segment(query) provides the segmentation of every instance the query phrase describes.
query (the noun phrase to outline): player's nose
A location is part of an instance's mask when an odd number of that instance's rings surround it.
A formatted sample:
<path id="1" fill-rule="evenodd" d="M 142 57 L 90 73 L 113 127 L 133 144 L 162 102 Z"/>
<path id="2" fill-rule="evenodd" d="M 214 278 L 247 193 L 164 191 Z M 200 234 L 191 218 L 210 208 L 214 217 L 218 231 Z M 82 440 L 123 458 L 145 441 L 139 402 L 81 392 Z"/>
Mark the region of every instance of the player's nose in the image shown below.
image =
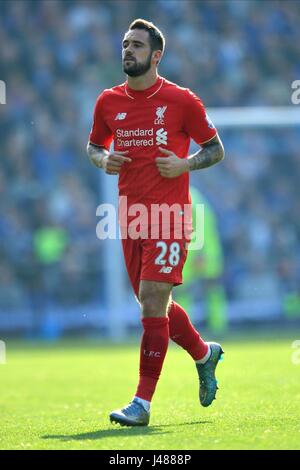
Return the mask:
<path id="1" fill-rule="evenodd" d="M 129 45 L 125 48 L 124 49 L 124 56 L 125 60 L 127 58 L 133 58 L 133 54 Z"/>

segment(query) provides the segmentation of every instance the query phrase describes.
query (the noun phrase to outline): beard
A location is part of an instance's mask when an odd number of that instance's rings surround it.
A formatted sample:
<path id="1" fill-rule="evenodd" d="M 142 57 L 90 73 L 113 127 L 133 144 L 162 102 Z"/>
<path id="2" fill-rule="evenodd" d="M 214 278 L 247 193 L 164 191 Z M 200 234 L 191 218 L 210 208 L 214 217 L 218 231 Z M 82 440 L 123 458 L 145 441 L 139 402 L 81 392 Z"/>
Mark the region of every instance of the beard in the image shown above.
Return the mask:
<path id="1" fill-rule="evenodd" d="M 134 58 L 130 64 L 125 65 L 125 61 L 123 61 L 123 70 L 128 76 L 133 77 L 137 77 L 143 75 L 150 70 L 151 66 L 151 59 L 152 53 L 150 53 L 148 57 L 144 63 L 137 63 Z"/>

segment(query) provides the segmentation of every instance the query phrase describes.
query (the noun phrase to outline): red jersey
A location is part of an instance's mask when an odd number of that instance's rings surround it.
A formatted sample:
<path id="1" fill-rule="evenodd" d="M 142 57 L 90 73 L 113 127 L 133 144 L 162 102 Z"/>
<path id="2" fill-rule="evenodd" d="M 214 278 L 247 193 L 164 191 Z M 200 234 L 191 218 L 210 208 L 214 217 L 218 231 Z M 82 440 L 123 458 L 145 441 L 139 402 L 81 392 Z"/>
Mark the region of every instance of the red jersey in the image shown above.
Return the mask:
<path id="1" fill-rule="evenodd" d="M 129 150 L 128 155 L 133 161 L 124 163 L 119 174 L 119 196 L 127 196 L 127 205 L 140 203 L 148 207 L 152 204 L 166 204 L 171 205 L 175 203 L 182 205 L 190 203 L 189 188 L 189 172 L 174 178 L 165 178 L 161 176 L 156 166 L 155 159 L 163 156 L 157 147 L 163 147 L 174 152 L 179 158 L 187 158 L 191 139 L 201 145 L 212 139 L 218 132 L 207 116 L 205 109 L 200 99 L 190 90 L 179 86 L 159 76 L 156 83 L 148 89 L 137 91 L 130 88 L 127 82 L 113 88 L 104 90 L 98 97 L 95 108 L 93 125 L 90 135 L 90 142 L 108 149 L 114 139 L 114 150 L 119 151 Z"/>

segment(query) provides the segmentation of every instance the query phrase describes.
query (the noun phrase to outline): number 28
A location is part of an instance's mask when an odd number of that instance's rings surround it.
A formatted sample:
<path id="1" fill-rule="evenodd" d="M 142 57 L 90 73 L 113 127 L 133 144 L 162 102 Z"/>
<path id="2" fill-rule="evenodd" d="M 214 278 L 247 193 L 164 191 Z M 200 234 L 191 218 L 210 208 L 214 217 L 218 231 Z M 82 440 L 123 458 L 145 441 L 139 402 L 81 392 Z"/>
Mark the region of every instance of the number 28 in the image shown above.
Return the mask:
<path id="1" fill-rule="evenodd" d="M 156 247 L 161 249 L 160 253 L 155 260 L 155 264 L 158 265 L 165 265 L 167 262 L 167 260 L 164 258 L 168 255 L 168 262 L 171 266 L 177 266 L 180 260 L 180 247 L 179 243 L 175 242 L 171 243 L 169 247 L 169 253 L 167 254 L 167 253 L 168 251 L 168 247 L 167 243 L 163 241 L 160 241 L 156 243 Z"/>

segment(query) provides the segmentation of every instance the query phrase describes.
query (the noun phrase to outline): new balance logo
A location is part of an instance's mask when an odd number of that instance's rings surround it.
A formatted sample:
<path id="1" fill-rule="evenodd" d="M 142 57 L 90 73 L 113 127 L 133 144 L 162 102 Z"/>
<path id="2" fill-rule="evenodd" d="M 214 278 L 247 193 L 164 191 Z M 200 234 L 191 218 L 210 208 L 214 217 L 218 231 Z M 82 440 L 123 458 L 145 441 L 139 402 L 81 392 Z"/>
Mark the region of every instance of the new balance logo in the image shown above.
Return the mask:
<path id="1" fill-rule="evenodd" d="M 115 120 L 124 120 L 126 117 L 127 113 L 118 113 L 115 118 Z"/>
<path id="2" fill-rule="evenodd" d="M 172 271 L 173 267 L 168 267 L 164 266 L 160 269 L 159 273 L 170 274 Z"/>
<path id="3" fill-rule="evenodd" d="M 157 118 L 155 119 L 154 124 L 156 124 L 160 125 L 164 124 L 164 114 L 167 108 L 167 106 L 162 106 L 164 107 L 158 107 L 156 110 L 156 114 Z"/>
<path id="4" fill-rule="evenodd" d="M 164 130 L 164 128 L 161 128 L 156 131 L 156 144 L 159 145 L 164 144 L 162 145 L 167 145 L 167 131 Z"/>

